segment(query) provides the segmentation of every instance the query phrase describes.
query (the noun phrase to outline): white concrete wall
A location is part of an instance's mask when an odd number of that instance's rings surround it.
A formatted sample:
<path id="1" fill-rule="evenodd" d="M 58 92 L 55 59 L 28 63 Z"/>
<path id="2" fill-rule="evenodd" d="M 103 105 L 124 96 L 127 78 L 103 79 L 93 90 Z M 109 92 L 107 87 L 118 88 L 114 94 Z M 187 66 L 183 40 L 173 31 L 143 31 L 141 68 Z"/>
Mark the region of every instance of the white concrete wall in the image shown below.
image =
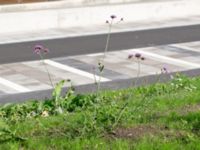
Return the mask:
<path id="1" fill-rule="evenodd" d="M 78 7 L 92 6 L 103 5 L 120 4 L 131 3 L 138 2 L 138 0 L 57 0 L 55 1 L 44 2 L 36 3 L 24 3 L 8 5 L 4 5 L 0 6 L 0 12 L 8 12 L 25 11 L 47 9 L 67 8 Z M 182 1 L 180 0 L 172 0 L 175 1 Z M 162 1 L 169 1 L 167 0 L 161 0 Z M 156 1 L 160 1 L 160 0 L 156 0 Z"/>
<path id="2" fill-rule="evenodd" d="M 133 22 L 149 20 L 160 20 L 164 19 L 171 18 L 183 17 L 193 15 L 200 15 L 200 1 L 196 0 L 184 0 L 180 1 L 168 2 L 146 3 L 138 3 L 118 5 L 114 5 L 82 7 L 64 8 L 55 9 L 55 8 L 51 9 L 23 11 L 15 11 L 17 12 L 7 11 L 3 10 L 0 14 L 0 33 L 17 32 L 36 31 L 44 29 L 57 28 L 68 28 L 76 26 L 79 27 L 87 27 L 93 25 L 97 25 L 104 24 L 106 19 L 112 14 L 114 14 L 125 19 L 125 22 Z M 32 5 L 28 4 L 27 7 L 36 6 L 36 4 Z"/>

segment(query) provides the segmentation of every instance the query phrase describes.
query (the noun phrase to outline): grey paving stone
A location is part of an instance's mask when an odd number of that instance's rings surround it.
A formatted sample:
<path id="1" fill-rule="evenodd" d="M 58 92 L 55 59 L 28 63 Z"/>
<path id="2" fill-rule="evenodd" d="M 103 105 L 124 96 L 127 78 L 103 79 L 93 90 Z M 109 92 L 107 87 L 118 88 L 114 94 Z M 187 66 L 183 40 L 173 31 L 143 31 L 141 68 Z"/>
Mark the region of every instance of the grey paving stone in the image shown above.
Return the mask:
<path id="1" fill-rule="evenodd" d="M 79 85 L 80 83 L 80 85 L 88 83 L 92 83 L 93 81 L 93 79 L 91 79 L 78 75 L 74 73 L 69 72 L 55 67 L 53 67 L 49 65 L 47 65 L 47 67 L 52 77 L 52 80 L 54 84 L 55 84 L 64 79 L 66 80 L 67 79 L 71 79 L 75 85 Z M 41 66 L 39 62 L 38 61 L 34 61 L 34 62 L 23 63 L 26 65 L 34 68 L 33 73 L 35 69 L 36 73 L 38 71 L 42 72 L 44 74 L 44 78 L 45 78 L 43 82 L 45 83 L 49 80 L 45 69 L 44 70 L 44 66 Z M 37 75 L 38 80 L 40 77 L 40 75 Z"/>
<path id="2" fill-rule="evenodd" d="M 4 75 L 13 74 L 17 72 L 13 70 L 6 65 L 2 65 L 0 71 L 0 75 Z"/>
<path id="3" fill-rule="evenodd" d="M 75 59 L 69 58 L 65 58 L 67 59 L 58 60 L 60 59 L 53 59 L 56 61 L 63 64 L 68 65 L 71 67 L 72 67 L 88 72 L 92 74 L 94 73 L 94 68 L 95 70 L 96 75 L 100 75 L 102 74 L 98 71 L 97 66 L 96 64 L 92 64 L 86 63 L 82 61 L 77 60 L 74 58 Z M 107 68 L 105 65 L 105 70 L 104 68 L 102 76 L 109 79 L 114 80 L 124 79 L 129 78 L 129 77 L 123 74 L 121 74 L 112 70 L 108 69 Z"/>
<path id="4" fill-rule="evenodd" d="M 145 48 L 145 52 L 146 51 L 153 53 L 154 53 L 165 56 L 169 56 L 169 57 L 180 53 L 176 51 L 172 51 L 171 49 L 166 48 L 166 45 L 162 45 L 164 46 L 159 46 L 147 48 Z"/>
<path id="5" fill-rule="evenodd" d="M 165 46 L 159 46 L 160 49 L 163 49 L 169 51 L 177 52 L 176 58 L 178 58 L 190 56 L 200 56 L 200 53 L 192 51 L 182 48 L 177 47 L 175 46 L 167 45 Z"/>
<path id="6" fill-rule="evenodd" d="M 189 45 L 189 47 L 196 49 L 200 51 L 200 44 L 198 45 Z"/>
<path id="7" fill-rule="evenodd" d="M 149 47 L 151 48 L 142 48 L 141 50 L 145 53 L 145 52 L 149 53 L 153 55 L 155 54 L 157 56 L 155 57 L 147 54 L 143 54 L 143 56 L 147 59 L 142 63 L 144 63 L 149 60 L 150 61 L 155 62 L 155 64 L 150 66 L 161 66 L 158 68 L 160 68 L 167 64 L 170 65 L 172 65 L 177 68 L 183 68 L 187 69 L 192 68 L 181 64 L 175 63 L 170 62 L 168 59 L 166 59 L 160 58 L 163 56 L 169 58 L 175 59 L 177 54 L 179 53 L 175 52 L 171 52 L 169 51 L 166 53 L 165 54 L 166 50 L 159 49 L 156 46 L 155 49 L 156 51 L 151 51 L 155 48 L 153 47 Z M 132 53 L 141 52 L 139 51 L 140 49 L 138 49 L 136 52 L 135 49 L 127 51 L 127 53 L 134 52 Z M 159 50 L 159 54 L 158 52 L 155 52 L 158 51 Z"/>
<path id="8" fill-rule="evenodd" d="M 22 86 L 28 89 L 33 90 L 42 90 L 52 88 L 51 86 L 38 81 L 38 80 L 33 79 L 29 78 L 31 77 L 25 76 L 22 74 L 12 74 L 14 75 L 1 76 L 5 79 L 7 79 L 7 80 Z"/>
<path id="9" fill-rule="evenodd" d="M 8 93 L 6 94 L 13 93 L 17 93 L 17 91 L 6 86 L 0 83 L 0 95 L 3 94 Z"/>
<path id="10" fill-rule="evenodd" d="M 16 73 L 14 74 L 20 74 L 26 77 L 28 81 L 32 79 L 34 79 L 41 83 L 42 84 L 51 85 L 50 81 L 49 80 L 47 72 L 46 73 L 45 70 L 44 66 L 40 65 L 37 66 L 36 64 L 36 67 L 34 62 L 31 66 L 30 62 L 26 62 L 24 63 L 19 63 L 13 64 L 9 64 L 9 68 L 15 71 Z M 60 80 L 58 79 L 52 75 L 51 74 L 52 79 L 53 79 L 57 81 Z M 26 80 L 23 81 L 26 82 Z M 44 71 L 40 71 L 43 70 L 44 70 Z"/>
<path id="11" fill-rule="evenodd" d="M 183 60 L 196 63 L 200 64 L 200 56 L 189 56 L 187 57 L 183 57 L 182 60 Z"/>
<path id="12" fill-rule="evenodd" d="M 0 65 L 0 77 L 1 77 L 32 90 L 43 90 L 51 88 L 47 73 L 41 61 L 31 61 L 27 62 L 8 64 Z M 136 59 L 130 60 L 127 58 L 129 54 L 135 54 L 135 48 L 131 50 L 125 50 L 112 52 L 108 52 L 104 61 L 105 68 L 103 73 L 103 77 L 113 80 L 127 79 L 132 78 L 138 78 L 138 64 Z M 145 52 L 156 54 L 163 56 L 174 58 L 188 62 L 196 63 L 200 63 L 200 53 L 190 50 L 186 48 L 180 48 L 175 45 L 164 45 L 157 47 L 152 47 L 137 49 L 136 50 L 141 50 Z M 145 61 L 142 61 L 140 65 L 140 70 L 139 77 L 156 74 L 156 75 L 160 74 L 162 67 L 167 67 L 170 72 L 182 71 L 187 70 L 192 68 L 190 67 L 171 63 L 166 59 L 161 59 L 148 56 L 144 52 Z M 74 56 L 52 59 L 53 61 L 93 74 L 95 65 L 97 67 L 98 60 L 102 59 L 102 55 L 81 55 L 77 56 Z M 63 79 L 71 79 L 74 85 L 94 84 L 94 79 L 89 78 L 49 65 L 46 65 L 51 75 L 54 85 L 58 82 Z M 5 86 L 0 84 L 0 96 L 4 93 L 15 93 L 16 91 Z M 191 46 L 195 46 L 200 48 L 200 42 L 194 42 L 190 43 L 185 43 L 179 44 L 191 47 Z M 97 71 L 96 74 L 100 75 Z M 68 84 L 64 86 L 69 86 Z"/>
<path id="13" fill-rule="evenodd" d="M 195 42 L 181 43 L 177 44 L 179 45 L 188 46 L 189 47 L 196 48 L 200 48 L 200 41 L 195 41 Z"/>
<path id="14" fill-rule="evenodd" d="M 158 68 L 151 66 L 143 64 L 140 64 L 140 71 L 146 73 L 147 74 L 151 74 L 156 73 L 161 70 L 159 69 L 161 68 Z M 127 69 L 132 69 L 136 71 L 137 73 L 139 69 L 138 66 L 138 64 L 137 63 L 134 63 L 126 65 Z"/>

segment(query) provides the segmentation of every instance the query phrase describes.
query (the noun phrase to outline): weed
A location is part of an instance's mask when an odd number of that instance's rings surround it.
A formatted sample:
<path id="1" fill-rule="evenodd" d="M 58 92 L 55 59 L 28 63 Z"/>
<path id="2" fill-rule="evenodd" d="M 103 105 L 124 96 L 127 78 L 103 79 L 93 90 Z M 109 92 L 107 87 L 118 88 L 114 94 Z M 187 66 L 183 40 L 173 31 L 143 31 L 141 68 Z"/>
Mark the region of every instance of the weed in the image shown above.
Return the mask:
<path id="1" fill-rule="evenodd" d="M 141 70 L 141 61 L 144 61 L 145 60 L 145 56 L 144 58 L 140 53 L 136 53 L 135 55 L 131 54 L 128 55 L 128 59 L 131 60 L 135 60 L 136 59 L 138 67 L 137 72 L 136 81 L 133 81 L 133 86 L 137 86 L 138 83 L 137 83 L 139 79 Z"/>
<path id="2" fill-rule="evenodd" d="M 101 58 L 98 60 L 98 64 L 97 65 L 98 71 L 100 75 L 98 79 L 97 80 L 96 76 L 97 72 L 96 74 L 95 69 L 93 69 L 94 71 L 94 79 L 95 83 L 97 86 L 97 96 L 98 94 L 100 89 L 101 79 L 103 75 L 103 71 L 105 67 L 105 65 L 104 65 L 107 52 L 108 52 L 110 43 L 112 28 L 114 23 L 118 24 L 119 23 L 124 20 L 122 19 L 124 18 L 120 18 L 120 20 L 119 20 L 115 22 L 115 21 L 117 18 L 117 16 L 115 15 L 111 15 L 110 18 L 110 20 L 106 20 L 106 24 L 108 24 L 108 32 L 106 40 L 105 48 L 104 51 L 103 58 Z"/>
<path id="3" fill-rule="evenodd" d="M 178 90 L 183 89 L 187 91 L 192 91 L 197 89 L 196 86 L 194 86 L 189 78 L 183 75 L 177 73 L 175 77 L 172 79 L 171 86 L 172 90 Z"/>
<path id="4" fill-rule="evenodd" d="M 54 88 L 54 85 L 49 71 L 46 65 L 45 61 L 44 56 L 49 53 L 49 49 L 48 49 L 41 45 L 35 45 L 34 49 L 34 53 L 40 56 L 40 58 L 43 64 L 48 75 L 49 80 L 51 84 L 52 88 Z"/>

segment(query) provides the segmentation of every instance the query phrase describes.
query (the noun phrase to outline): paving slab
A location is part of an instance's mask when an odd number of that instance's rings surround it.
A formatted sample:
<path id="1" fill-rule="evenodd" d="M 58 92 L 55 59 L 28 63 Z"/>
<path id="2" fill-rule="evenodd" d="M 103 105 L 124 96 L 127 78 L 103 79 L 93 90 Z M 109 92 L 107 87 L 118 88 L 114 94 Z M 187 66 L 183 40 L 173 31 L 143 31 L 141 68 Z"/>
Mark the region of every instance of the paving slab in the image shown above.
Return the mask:
<path id="1" fill-rule="evenodd" d="M 126 49 L 118 51 L 107 52 L 104 60 L 104 53 L 89 54 L 79 55 L 57 58 L 49 59 L 45 59 L 44 62 L 39 60 L 5 64 L 0 65 L 0 95 L 15 93 L 22 93 L 38 91 L 52 89 L 51 85 L 46 68 L 47 68 L 49 72 L 54 85 L 61 80 L 65 79 L 71 79 L 73 85 L 76 86 L 91 84 L 95 83 L 95 77 L 100 78 L 98 77 L 102 76 L 102 82 L 116 81 L 140 77 L 144 77 L 153 75 L 157 75 L 161 73 L 161 68 L 166 67 L 169 72 L 177 72 L 200 68 L 200 51 L 198 50 L 200 47 L 200 41 L 196 42 L 185 43 L 165 45 L 153 47 L 143 48 L 130 49 Z M 140 53 L 145 59 L 144 61 L 134 58 L 130 60 L 128 57 L 131 53 L 133 56 L 137 53 Z M 98 71 L 98 63 L 99 61 L 103 63 L 105 67 L 102 74 Z"/>
<path id="2" fill-rule="evenodd" d="M 108 33 L 108 27 L 107 23 L 102 25 L 98 25 L 92 26 L 88 25 L 87 27 L 74 27 L 56 28 L 39 30 L 35 31 L 19 32 L 6 33 L 2 33 L 0 39 L 0 44 L 13 43 L 18 43 L 32 41 L 42 40 L 53 39 L 57 39 L 71 37 L 83 36 L 92 35 L 103 34 Z M 126 32 L 129 31 L 136 31 L 154 29 L 183 26 L 194 25 L 200 24 L 200 15 L 193 15 L 195 16 L 175 18 L 171 18 L 163 20 L 155 20 L 139 21 L 131 22 L 125 19 L 124 17 L 124 21 L 118 24 L 114 24 L 112 27 L 112 33 Z"/>

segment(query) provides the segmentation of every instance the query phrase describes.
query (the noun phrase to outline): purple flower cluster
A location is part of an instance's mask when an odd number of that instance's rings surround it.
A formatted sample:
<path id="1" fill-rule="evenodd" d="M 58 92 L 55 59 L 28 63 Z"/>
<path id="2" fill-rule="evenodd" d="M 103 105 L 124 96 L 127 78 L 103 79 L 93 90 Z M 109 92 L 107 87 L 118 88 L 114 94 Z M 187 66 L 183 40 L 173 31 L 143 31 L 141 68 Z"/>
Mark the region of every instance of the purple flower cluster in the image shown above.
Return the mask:
<path id="1" fill-rule="evenodd" d="M 34 53 L 39 55 L 44 54 L 45 54 L 49 53 L 49 49 L 44 47 L 45 46 L 39 45 L 35 45 L 34 48 Z"/>
<path id="2" fill-rule="evenodd" d="M 113 20 L 117 18 L 117 16 L 115 15 L 111 15 L 110 17 L 111 21 L 107 20 L 106 21 L 107 24 L 111 23 Z M 119 22 L 125 20 L 122 18 L 120 18 Z"/>
<path id="3" fill-rule="evenodd" d="M 117 18 L 117 16 L 115 15 L 111 15 L 110 18 L 113 19 Z"/>
<path id="4" fill-rule="evenodd" d="M 168 72 L 170 71 L 166 68 L 168 67 L 163 67 L 162 69 L 161 67 L 161 73 L 166 74 L 170 73 Z"/>
<path id="5" fill-rule="evenodd" d="M 145 56 L 144 58 L 140 53 L 136 53 L 134 54 L 130 54 L 128 55 L 128 59 L 131 59 L 135 57 L 136 59 L 144 61 L 145 60 Z"/>

